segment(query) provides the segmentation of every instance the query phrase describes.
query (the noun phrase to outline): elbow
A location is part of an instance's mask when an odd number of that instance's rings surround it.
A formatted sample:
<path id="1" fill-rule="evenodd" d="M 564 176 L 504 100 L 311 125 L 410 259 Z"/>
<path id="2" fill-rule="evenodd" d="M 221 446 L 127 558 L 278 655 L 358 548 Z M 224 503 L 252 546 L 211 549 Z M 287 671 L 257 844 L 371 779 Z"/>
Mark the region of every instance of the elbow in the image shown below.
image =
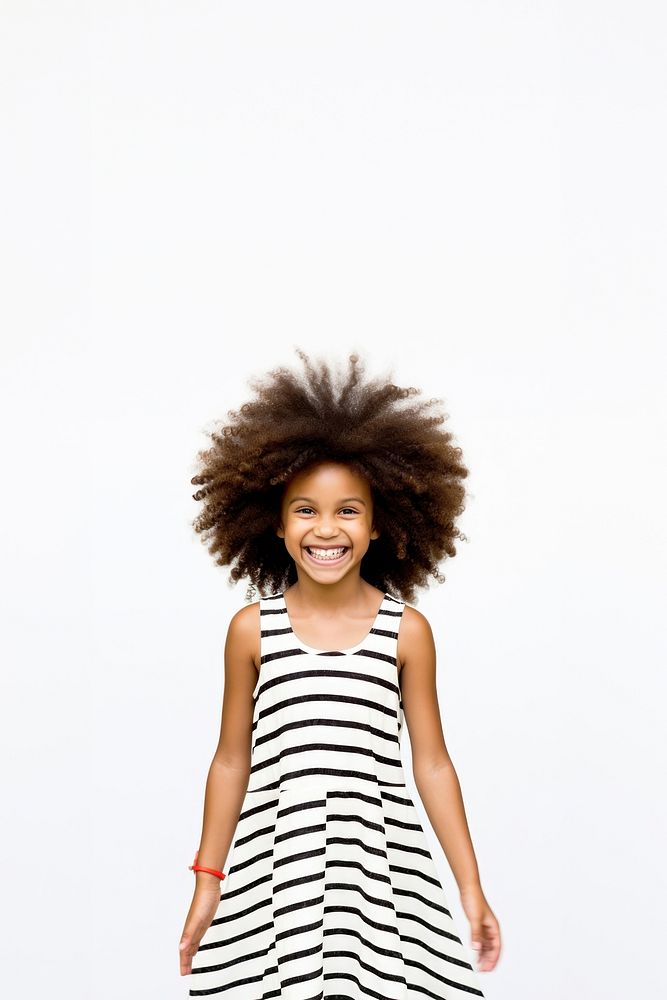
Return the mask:
<path id="1" fill-rule="evenodd" d="M 420 784 L 426 785 L 432 781 L 438 781 L 444 773 L 454 769 L 450 756 L 446 753 L 437 757 L 432 757 L 422 760 L 413 760 L 412 767 L 415 784 L 419 788 Z"/>
<path id="2" fill-rule="evenodd" d="M 211 765 L 211 770 L 226 774 L 232 777 L 242 779 L 244 776 L 249 778 L 251 767 L 250 754 L 238 755 L 230 755 L 216 750 Z"/>

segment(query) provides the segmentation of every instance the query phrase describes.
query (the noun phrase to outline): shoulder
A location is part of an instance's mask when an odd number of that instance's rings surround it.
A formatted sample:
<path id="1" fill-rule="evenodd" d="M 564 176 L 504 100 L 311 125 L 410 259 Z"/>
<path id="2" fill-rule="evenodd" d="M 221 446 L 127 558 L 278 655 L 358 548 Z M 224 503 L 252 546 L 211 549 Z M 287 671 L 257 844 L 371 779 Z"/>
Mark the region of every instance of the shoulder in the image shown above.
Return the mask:
<path id="1" fill-rule="evenodd" d="M 256 601 L 244 606 L 234 613 L 229 623 L 227 634 L 227 640 L 228 647 L 233 647 L 236 653 L 246 653 L 252 660 L 255 665 L 259 670 L 260 654 L 260 602 Z"/>
<path id="2" fill-rule="evenodd" d="M 400 664 L 402 668 L 408 660 L 417 657 L 421 657 L 433 651 L 434 642 L 432 630 L 428 620 L 419 610 L 405 603 L 401 619 L 399 629 L 397 652 Z"/>

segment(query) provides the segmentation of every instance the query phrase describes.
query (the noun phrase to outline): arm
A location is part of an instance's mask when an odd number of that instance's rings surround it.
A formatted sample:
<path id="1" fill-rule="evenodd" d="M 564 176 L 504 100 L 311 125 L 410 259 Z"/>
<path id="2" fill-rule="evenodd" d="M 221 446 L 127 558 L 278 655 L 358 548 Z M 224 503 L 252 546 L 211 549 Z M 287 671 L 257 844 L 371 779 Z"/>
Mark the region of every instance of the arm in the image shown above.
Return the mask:
<path id="1" fill-rule="evenodd" d="M 198 864 L 220 870 L 224 870 L 249 780 L 253 705 L 252 694 L 257 678 L 255 662 L 259 660 L 259 617 L 258 604 L 253 604 L 243 608 L 234 615 L 229 626 L 224 650 L 225 666 L 220 735 L 206 781 L 202 831 L 199 850 Z M 196 871 L 197 885 L 213 883 L 218 888 L 220 879 L 208 873 Z"/>
<path id="2" fill-rule="evenodd" d="M 426 618 L 414 608 L 405 606 L 399 631 L 398 657 L 401 665 L 400 678 L 404 715 L 409 729 L 414 780 L 431 825 L 445 854 L 460 891 L 462 904 L 471 923 L 473 947 L 480 949 L 480 971 L 487 971 L 495 966 L 500 950 L 500 939 L 498 923 L 483 894 L 478 867 L 468 826 L 461 789 L 456 772 L 445 743 L 436 686 L 436 650 L 431 628 Z"/>
<path id="3" fill-rule="evenodd" d="M 460 891 L 480 886 L 480 877 L 468 826 L 459 781 L 445 743 L 436 686 L 436 651 L 431 628 L 426 618 L 414 608 L 406 605 L 400 629 L 401 686 L 404 712 L 410 735 L 413 773 L 416 786 L 432 827 L 443 849 Z"/>
<path id="4" fill-rule="evenodd" d="M 221 726 L 218 743 L 208 774 L 206 783 L 202 832 L 197 863 L 222 871 L 227 859 L 247 788 L 250 774 L 253 703 L 252 694 L 256 681 L 259 662 L 259 606 L 257 602 L 245 607 L 235 614 L 230 623 L 225 645 L 225 663 Z M 206 872 L 197 871 L 195 889 L 179 945 L 180 975 L 191 974 L 193 957 L 217 910 L 221 897 L 221 885 L 218 877 Z"/>

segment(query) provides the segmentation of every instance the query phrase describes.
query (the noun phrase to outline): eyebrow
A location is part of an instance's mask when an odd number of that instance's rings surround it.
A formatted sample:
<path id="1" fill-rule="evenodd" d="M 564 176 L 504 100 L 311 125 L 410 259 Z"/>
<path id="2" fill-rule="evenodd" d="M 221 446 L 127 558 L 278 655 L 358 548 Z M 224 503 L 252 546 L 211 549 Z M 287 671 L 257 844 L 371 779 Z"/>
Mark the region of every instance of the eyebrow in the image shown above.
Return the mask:
<path id="1" fill-rule="evenodd" d="M 342 498 L 338 503 L 344 503 L 348 501 L 353 500 L 361 503 L 364 505 L 366 505 L 364 500 L 360 497 L 356 496 L 351 496 L 346 498 Z M 293 497 L 289 504 L 299 501 L 306 501 L 310 503 L 316 503 L 311 498 L 304 496 Z"/>

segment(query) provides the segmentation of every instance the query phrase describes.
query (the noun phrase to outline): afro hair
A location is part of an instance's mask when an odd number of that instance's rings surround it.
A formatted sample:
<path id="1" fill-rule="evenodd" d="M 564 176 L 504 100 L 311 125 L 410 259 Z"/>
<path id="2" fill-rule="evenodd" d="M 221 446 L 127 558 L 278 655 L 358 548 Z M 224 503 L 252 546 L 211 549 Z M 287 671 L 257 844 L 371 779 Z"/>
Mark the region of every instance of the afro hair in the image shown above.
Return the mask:
<path id="1" fill-rule="evenodd" d="M 279 592 L 297 581 L 296 566 L 276 531 L 285 486 L 296 473 L 326 461 L 343 463 L 367 479 L 372 493 L 374 522 L 381 532 L 361 561 L 360 574 L 368 583 L 407 602 L 415 602 L 417 588 L 428 588 L 430 576 L 441 584 L 446 580 L 437 567 L 445 558 L 456 556 L 455 539 L 467 540 L 454 523 L 464 509 L 466 493 L 462 482 L 469 474 L 450 432 L 441 427 L 448 415 L 430 410 L 440 399 L 402 402 L 422 393 L 418 387 L 400 387 L 382 378 L 364 379 L 364 366 L 356 353 L 349 356 L 347 373 L 335 373 L 325 361 L 312 362 L 302 349 L 295 348 L 305 367 L 304 374 L 281 367 L 248 381 L 255 396 L 236 410 L 228 410 L 229 422 L 208 433 L 213 444 L 197 454 L 197 473 L 190 481 L 201 488 L 192 497 L 203 505 L 192 525 L 219 565 L 232 565 L 229 583 L 249 579 L 246 600 Z"/>

